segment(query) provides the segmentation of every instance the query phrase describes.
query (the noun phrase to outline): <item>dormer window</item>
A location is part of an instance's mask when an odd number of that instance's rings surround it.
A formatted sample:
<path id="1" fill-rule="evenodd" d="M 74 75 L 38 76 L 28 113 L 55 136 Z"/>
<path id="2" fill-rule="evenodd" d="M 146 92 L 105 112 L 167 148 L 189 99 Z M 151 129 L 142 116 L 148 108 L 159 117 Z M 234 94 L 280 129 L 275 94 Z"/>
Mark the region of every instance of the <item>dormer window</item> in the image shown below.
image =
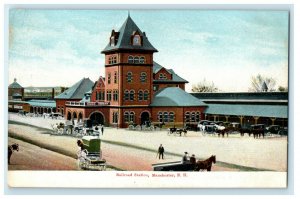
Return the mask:
<path id="1" fill-rule="evenodd" d="M 139 45 L 140 47 L 141 43 L 141 39 L 139 35 L 135 35 L 133 38 L 133 45 Z"/>
<path id="2" fill-rule="evenodd" d="M 164 73 L 160 73 L 159 75 L 159 79 L 162 80 L 163 80 L 167 79 L 166 75 Z"/>
<path id="3" fill-rule="evenodd" d="M 111 46 L 115 46 L 115 37 L 113 35 L 110 39 L 110 42 Z"/>

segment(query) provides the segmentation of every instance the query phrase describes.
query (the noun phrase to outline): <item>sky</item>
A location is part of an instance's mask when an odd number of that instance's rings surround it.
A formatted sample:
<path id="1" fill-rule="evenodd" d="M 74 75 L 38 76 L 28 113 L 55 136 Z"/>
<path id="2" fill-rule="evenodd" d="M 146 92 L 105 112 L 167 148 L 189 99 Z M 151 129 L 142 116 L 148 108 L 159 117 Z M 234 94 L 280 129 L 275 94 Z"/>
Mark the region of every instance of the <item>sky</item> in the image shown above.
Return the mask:
<path id="1" fill-rule="evenodd" d="M 288 11 L 268 11 L 200 10 L 130 10 L 130 16 L 140 29 L 145 32 L 150 42 L 159 52 L 154 54 L 154 61 L 169 69 L 173 69 L 176 73 L 189 82 L 186 87 L 187 92 L 191 90 L 192 85 L 202 81 L 213 82 L 221 92 L 247 92 L 251 84 L 251 77 L 260 74 L 264 76 L 274 78 L 279 86 L 288 87 L 288 46 L 289 22 Z M 9 39 L 8 56 L 9 85 L 16 78 L 18 83 L 24 87 L 33 86 L 39 87 L 46 86 L 71 86 L 84 77 L 88 77 L 95 82 L 100 76 L 104 76 L 104 56 L 101 52 L 108 43 L 112 29 L 118 30 L 127 18 L 129 10 L 46 10 L 12 9 L 9 13 Z"/>

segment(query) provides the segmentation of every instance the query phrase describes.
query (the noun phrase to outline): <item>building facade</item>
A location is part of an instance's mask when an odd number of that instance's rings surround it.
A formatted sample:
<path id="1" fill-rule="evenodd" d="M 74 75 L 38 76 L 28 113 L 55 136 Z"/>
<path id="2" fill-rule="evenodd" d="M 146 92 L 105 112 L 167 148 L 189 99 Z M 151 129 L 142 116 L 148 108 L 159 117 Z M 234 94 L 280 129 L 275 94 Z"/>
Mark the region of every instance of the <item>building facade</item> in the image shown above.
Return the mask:
<path id="1" fill-rule="evenodd" d="M 98 80 L 92 87 L 89 100 L 57 101 L 57 107 L 65 105 L 65 114 L 66 118 L 71 120 L 90 119 L 94 122 L 112 126 L 117 126 L 122 128 L 126 127 L 131 123 L 142 124 L 148 121 L 155 123 L 159 123 L 163 122 L 167 125 L 184 125 L 186 115 L 191 113 L 191 117 L 195 123 L 200 120 L 206 107 L 205 103 L 184 91 L 187 81 L 180 77 L 171 69 L 167 69 L 153 61 L 153 54 L 159 51 L 153 47 L 148 39 L 145 32 L 142 32 L 129 15 L 119 31 L 112 30 L 108 44 L 102 52 L 105 56 L 105 78 L 100 76 Z M 185 97 L 183 100 L 174 94 Z M 178 98 L 174 101 L 172 97 Z M 62 97 L 58 95 L 57 99 Z M 60 101 L 63 103 L 59 105 Z"/>

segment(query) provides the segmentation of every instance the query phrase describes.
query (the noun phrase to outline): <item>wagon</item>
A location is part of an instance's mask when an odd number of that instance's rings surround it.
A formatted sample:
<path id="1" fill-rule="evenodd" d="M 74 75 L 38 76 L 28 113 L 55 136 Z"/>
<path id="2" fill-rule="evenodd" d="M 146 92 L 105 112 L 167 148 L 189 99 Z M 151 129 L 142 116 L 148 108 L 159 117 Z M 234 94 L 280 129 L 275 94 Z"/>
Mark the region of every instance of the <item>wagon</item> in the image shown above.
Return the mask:
<path id="1" fill-rule="evenodd" d="M 80 164 L 81 169 L 86 170 L 99 170 L 101 171 L 106 170 L 106 160 L 104 159 L 102 159 L 101 142 L 100 138 L 96 136 L 83 136 L 82 139 L 84 147 L 87 151 L 88 152 L 84 162 Z"/>
<path id="2" fill-rule="evenodd" d="M 193 171 L 195 168 L 195 164 L 189 163 L 182 163 L 182 161 L 175 161 L 177 162 L 160 163 L 156 164 L 152 164 L 153 171 Z"/>

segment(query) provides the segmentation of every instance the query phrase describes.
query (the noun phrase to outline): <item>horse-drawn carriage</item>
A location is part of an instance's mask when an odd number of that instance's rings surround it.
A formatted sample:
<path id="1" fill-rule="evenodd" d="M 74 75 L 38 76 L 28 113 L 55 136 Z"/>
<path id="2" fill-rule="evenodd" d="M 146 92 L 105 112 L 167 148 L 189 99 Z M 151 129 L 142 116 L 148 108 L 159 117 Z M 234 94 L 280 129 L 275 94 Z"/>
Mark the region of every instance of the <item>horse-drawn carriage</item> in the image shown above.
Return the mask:
<path id="1" fill-rule="evenodd" d="M 195 163 L 178 161 L 165 163 L 152 164 L 153 170 L 154 171 L 205 171 L 203 170 L 211 171 L 212 166 L 213 162 L 215 165 L 216 161 L 216 157 L 217 156 L 213 155 L 212 156 L 205 160 L 199 160 Z"/>
<path id="2" fill-rule="evenodd" d="M 84 136 L 82 139 L 83 147 L 86 152 L 87 153 L 82 162 L 80 162 L 80 168 L 84 170 L 102 170 L 100 171 L 106 170 L 106 160 L 104 159 L 102 159 L 101 142 L 100 138 L 96 136 Z"/>
<path id="3" fill-rule="evenodd" d="M 144 123 L 140 125 L 132 122 L 132 123 L 129 124 L 128 128 L 129 130 L 133 130 L 148 131 L 152 131 L 156 128 L 155 127 L 150 121 L 145 121 Z"/>
<path id="4" fill-rule="evenodd" d="M 180 128 L 172 127 L 168 129 L 168 135 L 174 134 L 172 135 L 178 135 L 182 136 L 182 134 L 183 132 L 185 136 L 187 134 L 187 130 L 184 128 Z"/>

